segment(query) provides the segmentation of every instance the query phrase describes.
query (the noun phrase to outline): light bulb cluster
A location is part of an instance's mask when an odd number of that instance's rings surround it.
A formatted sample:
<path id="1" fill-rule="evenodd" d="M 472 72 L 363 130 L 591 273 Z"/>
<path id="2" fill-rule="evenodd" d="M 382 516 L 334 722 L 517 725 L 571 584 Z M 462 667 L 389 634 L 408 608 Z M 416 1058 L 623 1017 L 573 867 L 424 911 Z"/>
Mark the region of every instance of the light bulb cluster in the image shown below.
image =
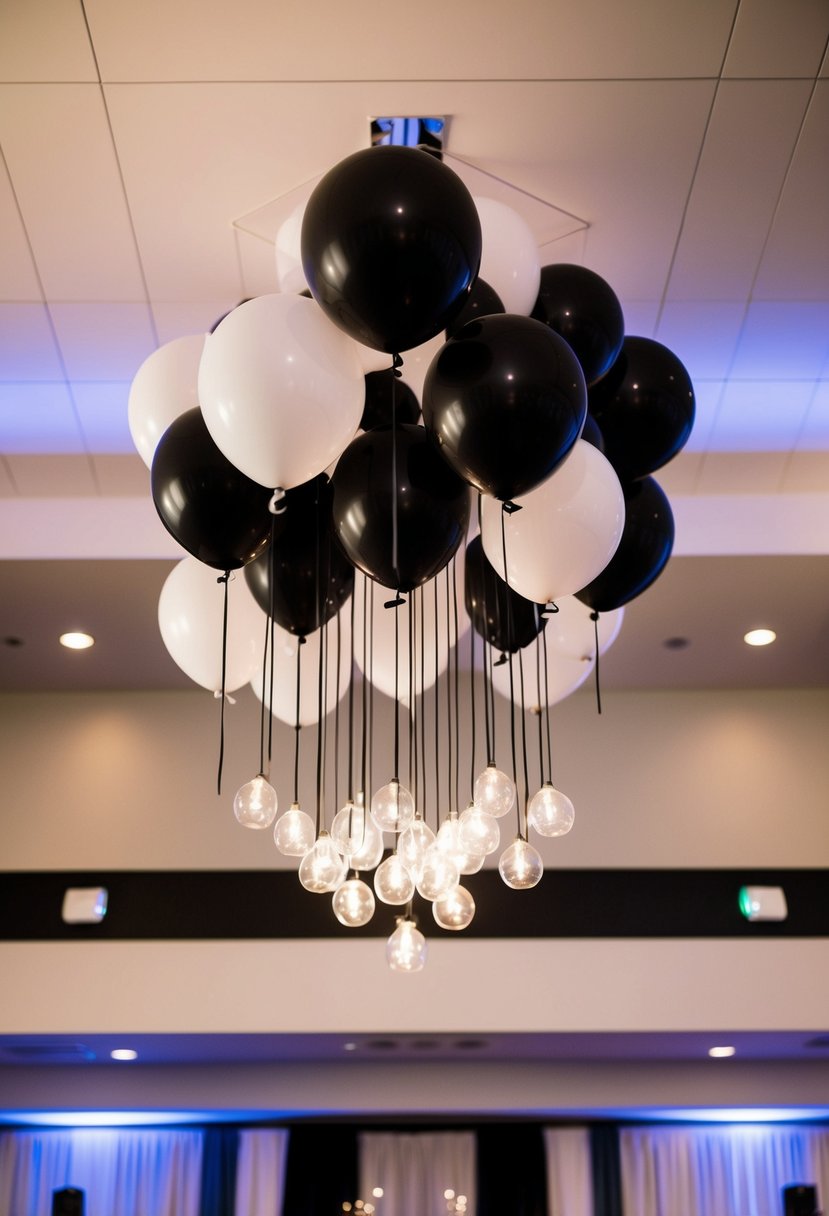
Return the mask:
<path id="1" fill-rule="evenodd" d="M 461 814 L 452 809 L 435 832 L 421 817 L 411 792 L 395 777 L 374 794 L 367 811 L 362 793 L 348 800 L 334 816 L 329 829 L 317 832 L 314 821 L 295 801 L 277 820 L 277 794 L 262 773 L 241 787 L 234 801 L 234 815 L 243 826 L 259 829 L 274 825 L 274 841 L 281 854 L 298 858 L 298 878 L 304 889 L 317 894 L 331 894 L 334 916 L 343 926 L 364 927 L 373 917 L 377 902 L 403 909 L 387 942 L 386 957 L 391 970 L 411 973 L 423 969 L 427 952 L 426 940 L 410 910 L 416 894 L 431 904 L 435 923 L 444 930 L 459 931 L 468 927 L 476 912 L 475 900 L 460 879 L 481 870 L 487 856 L 496 853 L 502 843 L 499 822 L 515 807 L 516 789 L 510 777 L 490 762 L 474 783 L 474 798 Z M 569 833 L 575 819 L 572 801 L 547 781 L 527 803 L 526 825 L 540 836 L 555 837 Z M 543 875 L 543 862 L 539 853 L 521 833 L 501 852 L 497 868 L 505 884 L 516 891 L 534 887 Z M 384 858 L 384 832 L 394 835 L 394 850 Z M 359 875 L 373 870 L 372 886 Z"/>

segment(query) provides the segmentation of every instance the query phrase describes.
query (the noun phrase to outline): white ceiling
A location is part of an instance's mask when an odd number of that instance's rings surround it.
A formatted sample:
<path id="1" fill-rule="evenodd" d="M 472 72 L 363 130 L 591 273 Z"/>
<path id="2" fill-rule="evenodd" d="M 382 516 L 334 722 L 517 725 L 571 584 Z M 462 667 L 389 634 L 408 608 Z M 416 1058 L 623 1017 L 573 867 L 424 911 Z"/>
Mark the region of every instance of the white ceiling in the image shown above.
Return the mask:
<path id="1" fill-rule="evenodd" d="M 579 261 L 605 276 L 622 300 L 628 332 L 655 337 L 679 354 L 696 384 L 697 422 L 686 450 L 658 475 L 678 519 L 674 565 L 688 558 L 765 556 L 769 588 L 794 575 L 793 556 L 823 560 L 802 585 L 791 585 L 784 629 L 826 654 L 829 605 L 815 607 L 815 587 L 829 568 L 829 8 L 822 0 L 623 0 L 517 0 L 507 8 L 493 0 L 349 5 L 203 0 L 5 0 L 0 13 L 0 264 L 0 556 L 10 564 L 33 559 L 171 559 L 178 552 L 151 509 L 146 469 L 133 451 L 125 415 L 129 384 L 141 361 L 160 343 L 205 329 L 242 298 L 276 289 L 272 240 L 263 228 L 299 187 L 368 142 L 371 114 L 447 115 L 449 153 L 577 218 L 574 232 L 543 247 L 542 261 Z M 703 570 L 687 568 L 681 584 L 700 588 L 691 626 L 647 620 L 659 639 L 688 631 L 715 636 L 721 625 Z M 757 615 L 757 578 L 744 592 L 744 616 Z M 635 684 L 649 681 L 631 648 L 628 665 Z M 4 584 L 6 604 L 16 596 L 13 570 Z M 797 616 L 805 594 L 812 608 L 808 623 Z M 654 668 L 652 683 L 672 679 Z M 18 632 L 7 618 L 0 634 Z"/>

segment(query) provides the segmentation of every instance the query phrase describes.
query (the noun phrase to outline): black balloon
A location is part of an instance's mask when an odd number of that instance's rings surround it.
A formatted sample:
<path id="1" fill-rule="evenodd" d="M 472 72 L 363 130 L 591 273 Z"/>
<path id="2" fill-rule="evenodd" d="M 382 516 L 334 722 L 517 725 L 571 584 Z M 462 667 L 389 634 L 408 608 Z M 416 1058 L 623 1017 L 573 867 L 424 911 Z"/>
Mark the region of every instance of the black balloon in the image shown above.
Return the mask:
<path id="1" fill-rule="evenodd" d="M 393 376 L 392 368 L 367 373 L 365 377 L 365 404 L 360 423 L 361 430 L 369 430 L 381 426 L 388 426 L 392 424 L 392 389 L 394 392 L 394 416 L 397 423 L 417 423 L 420 416 L 420 406 L 413 390 L 400 379 Z"/>
<path id="2" fill-rule="evenodd" d="M 644 592 L 662 572 L 671 554 L 674 538 L 674 520 L 668 500 L 661 488 L 652 477 L 645 478 L 623 485 L 625 504 L 625 523 L 619 547 L 608 565 L 590 584 L 577 593 L 577 598 L 597 612 L 607 612 L 622 606 Z"/>
<path id="3" fill-rule="evenodd" d="M 468 324 L 439 350 L 427 371 L 423 396 L 424 422 L 440 444 L 443 455 L 460 476 L 481 491 L 505 501 L 526 493 L 545 480 L 564 459 L 579 438 L 586 415 L 586 388 L 581 368 L 567 343 L 543 323 L 515 314 L 485 316 Z"/>
<path id="4" fill-rule="evenodd" d="M 308 635 L 334 616 L 353 590 L 354 569 L 335 540 L 332 522 L 333 489 L 327 475 L 321 474 L 312 480 L 285 492 L 285 510 L 275 517 L 272 543 L 265 552 L 245 568 L 245 579 L 258 604 L 266 614 L 270 613 L 272 603 L 274 620 L 287 631 L 300 636 Z"/>
<path id="5" fill-rule="evenodd" d="M 589 391 L 588 408 L 598 423 L 604 439 L 606 456 L 623 481 L 645 476 L 666 464 L 684 445 L 692 430 L 695 412 L 695 401 L 692 383 L 686 369 L 674 353 L 660 343 L 644 337 L 628 337 L 624 341 L 620 355 L 607 375 Z"/>
<path id="6" fill-rule="evenodd" d="M 499 575 L 485 555 L 480 535 L 476 537 L 467 545 L 465 563 L 465 605 L 473 627 L 477 633 L 498 650 L 514 653 L 528 645 L 537 637 L 544 623 L 538 605 L 517 594 Z"/>
<path id="7" fill-rule="evenodd" d="M 479 277 L 475 281 L 463 307 L 446 330 L 447 338 L 453 337 L 469 321 L 477 320 L 481 316 L 505 313 L 505 308 L 500 297 L 488 283 Z"/>
<path id="8" fill-rule="evenodd" d="M 560 263 L 542 267 L 539 294 L 531 315 L 548 325 L 568 342 L 580 363 L 588 386 L 597 382 L 611 367 L 619 354 L 624 336 L 624 319 L 621 305 L 609 284 L 594 272 L 579 265 Z"/>
<path id="9" fill-rule="evenodd" d="M 598 449 L 600 452 L 604 453 L 604 440 L 600 429 L 594 418 L 588 413 L 586 418 L 581 436 L 582 439 Z"/>
<path id="10" fill-rule="evenodd" d="M 268 544 L 272 518 L 268 509 L 272 492 L 247 477 L 228 461 L 211 438 L 200 410 L 195 408 L 185 412 L 170 425 L 157 445 L 151 472 L 151 487 L 154 504 L 163 523 L 180 545 L 200 561 L 219 570 L 237 569 L 256 558 Z"/>
<path id="11" fill-rule="evenodd" d="M 335 531 L 350 561 L 373 579 L 388 588 L 408 591 L 425 583 L 447 564 L 463 539 L 469 519 L 469 494 L 467 485 L 444 461 L 427 431 L 419 426 L 403 424 L 394 429 L 381 428 L 369 431 L 353 440 L 339 459 L 333 477 L 333 514 Z M 393 459 L 396 452 L 396 504 L 397 542 L 395 555 L 395 507 Z"/>
<path id="12" fill-rule="evenodd" d="M 315 187 L 304 212 L 301 239 L 303 269 L 311 292 L 332 321 L 361 343 L 393 354 L 420 346 L 446 327 L 464 304 L 481 262 L 481 229 L 477 211 L 467 188 L 454 172 L 426 151 L 396 146 L 379 146 L 358 151 L 332 168 Z"/>

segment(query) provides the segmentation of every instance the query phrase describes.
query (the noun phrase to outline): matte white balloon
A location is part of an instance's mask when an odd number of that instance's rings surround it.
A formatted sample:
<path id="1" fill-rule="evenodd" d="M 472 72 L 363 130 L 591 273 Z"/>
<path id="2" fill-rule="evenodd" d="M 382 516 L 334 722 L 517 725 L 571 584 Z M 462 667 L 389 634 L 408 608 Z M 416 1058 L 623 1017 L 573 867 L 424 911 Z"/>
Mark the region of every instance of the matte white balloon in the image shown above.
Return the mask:
<path id="1" fill-rule="evenodd" d="M 295 207 L 278 228 L 275 239 L 275 261 L 277 285 L 281 293 L 300 293 L 307 290 L 308 286 L 302 265 L 300 240 L 302 221 L 306 204 L 304 200 Z"/>
<path id="2" fill-rule="evenodd" d="M 481 222 L 482 236 L 482 253 L 479 275 L 499 296 L 506 312 L 528 316 L 536 303 L 540 285 L 540 255 L 535 238 L 527 222 L 511 208 L 496 200 L 484 197 L 475 197 L 474 201 Z"/>
<path id="3" fill-rule="evenodd" d="M 335 617 L 324 626 L 308 635 L 303 646 L 299 665 L 300 683 L 300 725 L 305 727 L 315 724 L 319 717 L 319 665 L 323 631 L 327 629 L 327 643 L 323 701 L 324 715 L 330 713 L 337 705 L 337 622 Z M 298 637 L 275 625 L 274 630 L 274 666 L 272 715 L 290 726 L 296 725 L 296 694 Z M 350 604 L 339 613 L 340 624 L 339 698 L 345 697 L 350 681 Z M 260 644 L 258 664 L 250 680 L 254 695 L 268 707 L 270 690 L 270 663 L 266 672 L 263 697 L 262 651 Z M 265 617 L 257 605 L 259 626 L 264 640 Z"/>
<path id="4" fill-rule="evenodd" d="M 540 670 L 540 683 L 537 677 L 536 647 L 542 644 L 537 640 L 522 651 L 524 675 L 524 709 L 535 710 L 546 704 L 553 705 L 575 692 L 589 677 L 595 666 L 595 657 L 577 658 L 547 648 L 546 681 L 542 647 Z M 493 668 L 492 675 L 493 686 L 498 693 L 510 700 L 510 680 L 508 663 Z M 513 692 L 515 704 L 521 706 L 519 658 L 517 654 L 513 656 Z"/>
<path id="5" fill-rule="evenodd" d="M 161 346 L 142 363 L 132 381 L 128 403 L 128 421 L 131 435 L 137 451 L 148 468 L 152 466 L 153 457 L 160 438 L 175 419 L 187 410 L 198 407 L 198 382 L 199 368 L 205 340 L 205 334 L 183 336 Z"/>
<path id="6" fill-rule="evenodd" d="M 580 439 L 562 464 L 546 481 L 515 502 L 523 509 L 504 516 L 507 568 L 504 574 L 501 503 L 487 496 L 483 497 L 482 542 L 487 557 L 496 570 L 523 597 L 540 604 L 573 594 L 589 584 L 609 563 L 620 543 L 625 517 L 624 497 L 620 481 L 607 459 L 592 445 Z"/>
<path id="7" fill-rule="evenodd" d="M 562 596 L 555 601 L 559 612 L 547 614 L 545 631 L 548 650 L 555 649 L 558 653 L 576 658 L 594 657 L 596 648 L 594 623 L 591 616 L 592 609 L 573 596 Z M 624 606 L 615 610 L 600 614 L 598 622 L 599 653 L 603 654 L 615 640 L 621 628 L 624 612 Z"/>
<path id="8" fill-rule="evenodd" d="M 353 342 L 329 322 L 315 301 L 296 295 L 271 294 L 252 299 L 234 309 L 206 339 L 199 372 L 199 397 L 205 422 L 215 443 L 231 463 L 251 479 L 267 487 L 288 489 L 310 480 L 338 458 L 357 431 L 363 410 L 365 390 L 363 374 Z"/>
<path id="9" fill-rule="evenodd" d="M 195 682 L 214 692 L 222 688 L 222 644 L 224 600 L 224 586 L 217 582 L 218 572 L 191 556 L 184 559 L 168 575 L 159 597 L 158 616 L 162 640 L 177 665 Z M 226 691 L 233 691 L 249 681 L 256 663 L 260 661 L 264 633 L 259 624 L 265 619 L 239 571 L 228 583 L 228 611 Z"/>

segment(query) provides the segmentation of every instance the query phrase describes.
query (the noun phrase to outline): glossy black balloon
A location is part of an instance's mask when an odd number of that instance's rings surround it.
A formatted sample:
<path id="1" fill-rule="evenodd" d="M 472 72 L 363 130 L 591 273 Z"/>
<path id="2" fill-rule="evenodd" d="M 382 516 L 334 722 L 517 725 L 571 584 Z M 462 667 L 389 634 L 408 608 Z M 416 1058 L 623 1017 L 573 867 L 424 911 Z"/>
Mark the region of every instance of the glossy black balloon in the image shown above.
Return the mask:
<path id="1" fill-rule="evenodd" d="M 567 343 L 543 323 L 520 315 L 489 315 L 469 323 L 442 347 L 431 363 L 426 376 L 422 401 L 424 422 L 440 444 L 443 455 L 460 476 L 481 491 L 505 501 L 526 493 L 542 482 L 560 465 L 579 437 L 586 417 L 586 388 L 581 368 Z"/>
<path id="2" fill-rule="evenodd" d="M 420 346 L 446 327 L 462 307 L 481 264 L 481 230 L 477 210 L 466 186 L 454 172 L 426 151 L 396 146 L 379 146 L 356 152 L 332 168 L 315 187 L 304 213 L 301 238 L 303 268 L 311 293 L 332 321 L 361 343 L 393 354 Z"/>
<path id="3" fill-rule="evenodd" d="M 568 342 L 580 363 L 588 386 L 594 384 L 606 374 L 618 356 L 624 337 L 624 317 L 619 301 L 609 284 L 596 273 L 579 265 L 560 263 L 542 267 L 539 294 L 531 315 L 548 325 Z"/>
<path id="4" fill-rule="evenodd" d="M 392 387 L 394 391 L 394 413 L 397 423 L 417 423 L 420 417 L 420 406 L 416 396 L 412 389 L 400 379 L 394 377 L 391 368 L 368 373 L 365 377 L 365 404 L 360 423 L 361 430 L 369 430 L 381 426 L 388 426 L 392 424 Z"/>
<path id="5" fill-rule="evenodd" d="M 674 538 L 674 520 L 667 497 L 653 478 L 647 477 L 623 485 L 625 504 L 625 523 L 619 547 L 607 567 L 589 584 L 577 593 L 577 598 L 599 613 L 611 611 L 631 601 L 647 589 L 663 570 L 671 554 Z"/>
<path id="6" fill-rule="evenodd" d="M 273 604 L 273 618 L 283 628 L 296 635 L 307 636 L 336 614 L 353 590 L 354 570 L 334 538 L 332 519 L 333 490 L 328 476 L 321 474 L 312 480 L 285 492 L 285 510 L 275 517 L 272 543 L 264 553 L 245 568 L 245 579 L 258 604 L 267 615 Z"/>
<path id="7" fill-rule="evenodd" d="M 500 577 L 485 555 L 480 536 L 476 536 L 467 546 L 464 572 L 465 584 L 464 593 L 466 610 L 477 633 L 499 651 L 514 653 L 528 645 L 537 637 L 545 619 L 540 615 L 539 606 L 519 595 Z"/>
<path id="8" fill-rule="evenodd" d="M 582 439 L 598 449 L 600 452 L 604 453 L 604 439 L 597 422 L 588 412 L 580 439 Z"/>
<path id="9" fill-rule="evenodd" d="M 447 338 L 453 337 L 465 324 L 486 315 L 501 314 L 505 313 L 505 308 L 500 297 L 490 285 L 478 276 L 474 283 L 463 307 L 446 330 Z"/>
<path id="10" fill-rule="evenodd" d="M 272 518 L 268 508 L 272 492 L 248 478 L 230 463 L 211 438 L 199 409 L 195 408 L 185 412 L 171 424 L 158 443 L 151 468 L 151 492 L 156 509 L 164 525 L 182 547 L 203 563 L 223 571 L 239 568 L 256 558 L 268 544 Z"/>
<path id="11" fill-rule="evenodd" d="M 589 411 L 599 424 L 605 442 L 605 455 L 623 481 L 645 476 L 663 466 L 684 446 L 692 430 L 695 413 L 695 400 L 693 386 L 686 369 L 674 353 L 660 343 L 644 337 L 628 337 L 624 341 L 620 355 L 609 372 L 588 394 Z"/>
<path id="12" fill-rule="evenodd" d="M 333 514 L 335 531 L 350 561 L 374 580 L 391 589 L 410 590 L 427 582 L 447 564 L 465 536 L 469 515 L 469 494 L 467 484 L 445 463 L 426 429 L 405 423 L 394 430 L 380 427 L 355 438 L 340 457 L 333 476 Z M 397 562 L 394 552 L 393 452 L 396 448 Z"/>

